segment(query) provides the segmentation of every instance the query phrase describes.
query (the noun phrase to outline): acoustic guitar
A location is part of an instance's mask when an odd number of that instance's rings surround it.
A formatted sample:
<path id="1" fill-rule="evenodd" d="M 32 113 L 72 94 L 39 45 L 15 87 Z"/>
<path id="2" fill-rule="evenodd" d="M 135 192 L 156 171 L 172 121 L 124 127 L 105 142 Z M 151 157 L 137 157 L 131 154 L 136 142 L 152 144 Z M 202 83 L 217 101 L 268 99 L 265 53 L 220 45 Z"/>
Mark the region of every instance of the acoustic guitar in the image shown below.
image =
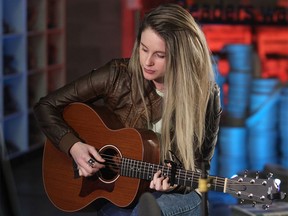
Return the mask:
<path id="1" fill-rule="evenodd" d="M 84 142 L 94 146 L 105 160 L 105 168 L 100 171 L 91 177 L 80 177 L 72 159 L 59 150 L 48 139 L 45 143 L 43 157 L 43 180 L 46 193 L 53 204 L 62 211 L 72 212 L 82 210 L 93 202 L 99 199 L 104 199 L 109 201 L 120 207 L 127 207 L 133 204 L 145 191 L 149 190 L 149 184 L 155 172 L 161 170 L 163 175 L 175 179 L 175 184 L 197 188 L 201 173 L 177 168 L 172 171 L 171 167 L 160 165 L 159 154 L 159 145 L 157 137 L 155 133 L 149 130 L 140 130 L 133 128 L 125 128 L 113 114 L 106 109 L 96 109 L 83 103 L 73 103 L 65 108 L 63 114 L 64 120 L 77 132 L 79 136 Z M 209 190 L 220 191 L 224 193 L 228 193 L 237 198 L 267 205 L 271 204 L 273 200 L 283 196 L 279 191 L 279 184 L 277 180 L 269 179 L 250 178 L 245 176 L 241 177 L 237 176 L 230 179 L 216 176 L 208 176 L 208 182 Z"/>

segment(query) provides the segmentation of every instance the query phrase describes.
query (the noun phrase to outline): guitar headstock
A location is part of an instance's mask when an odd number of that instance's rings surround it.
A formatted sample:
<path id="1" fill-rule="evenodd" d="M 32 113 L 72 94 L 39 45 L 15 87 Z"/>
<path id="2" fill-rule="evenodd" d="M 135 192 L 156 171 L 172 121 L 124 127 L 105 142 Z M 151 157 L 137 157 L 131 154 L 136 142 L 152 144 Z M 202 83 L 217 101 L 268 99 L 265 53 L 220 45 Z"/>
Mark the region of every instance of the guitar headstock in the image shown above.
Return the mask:
<path id="1" fill-rule="evenodd" d="M 272 175 L 265 179 L 260 179 L 257 174 L 255 178 L 247 177 L 247 175 L 241 176 L 235 176 L 228 180 L 226 187 L 226 192 L 239 199 L 251 201 L 254 205 L 257 203 L 262 203 L 264 208 L 268 208 L 272 201 L 278 199 L 284 199 L 287 194 L 280 192 L 280 185 L 281 181 L 278 179 L 271 179 Z"/>

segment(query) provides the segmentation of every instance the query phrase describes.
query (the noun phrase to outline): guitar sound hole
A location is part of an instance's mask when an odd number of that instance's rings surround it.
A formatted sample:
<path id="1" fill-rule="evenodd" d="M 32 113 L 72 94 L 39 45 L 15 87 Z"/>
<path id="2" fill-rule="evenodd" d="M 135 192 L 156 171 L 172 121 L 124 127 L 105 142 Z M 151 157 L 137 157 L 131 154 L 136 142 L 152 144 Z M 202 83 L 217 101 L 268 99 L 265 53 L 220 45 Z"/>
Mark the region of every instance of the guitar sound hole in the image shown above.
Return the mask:
<path id="1" fill-rule="evenodd" d="M 119 169 L 121 158 L 120 154 L 119 153 L 116 148 L 113 148 L 112 145 L 101 150 L 100 151 L 101 156 L 105 159 L 105 168 L 101 169 L 100 172 L 100 178 L 104 181 L 108 182 L 115 179 L 119 176 Z"/>

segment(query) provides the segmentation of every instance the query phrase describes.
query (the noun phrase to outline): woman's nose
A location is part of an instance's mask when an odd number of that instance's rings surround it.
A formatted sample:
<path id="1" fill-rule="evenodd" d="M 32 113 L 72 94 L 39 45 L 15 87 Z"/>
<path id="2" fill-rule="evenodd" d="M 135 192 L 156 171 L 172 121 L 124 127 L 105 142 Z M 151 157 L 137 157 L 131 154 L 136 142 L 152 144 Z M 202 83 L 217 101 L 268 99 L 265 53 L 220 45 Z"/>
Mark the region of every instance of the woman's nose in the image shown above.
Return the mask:
<path id="1" fill-rule="evenodd" d="M 151 66 L 155 64 L 154 63 L 153 56 L 151 55 L 147 55 L 145 63 L 147 66 Z"/>

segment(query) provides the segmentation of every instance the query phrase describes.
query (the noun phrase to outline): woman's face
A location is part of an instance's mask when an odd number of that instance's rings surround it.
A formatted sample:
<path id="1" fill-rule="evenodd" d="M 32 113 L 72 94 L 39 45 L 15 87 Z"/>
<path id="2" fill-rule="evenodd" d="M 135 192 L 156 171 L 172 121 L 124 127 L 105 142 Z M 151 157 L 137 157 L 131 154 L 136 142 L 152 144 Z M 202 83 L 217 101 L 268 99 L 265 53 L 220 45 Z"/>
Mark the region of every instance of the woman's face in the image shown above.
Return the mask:
<path id="1" fill-rule="evenodd" d="M 163 90 L 163 80 L 165 72 L 166 60 L 166 56 L 165 43 L 163 38 L 161 37 L 154 31 L 150 28 L 147 28 L 142 32 L 141 37 L 140 46 L 139 48 L 140 62 L 142 69 L 143 74 L 145 79 L 150 80 L 153 82 L 158 90 Z"/>

